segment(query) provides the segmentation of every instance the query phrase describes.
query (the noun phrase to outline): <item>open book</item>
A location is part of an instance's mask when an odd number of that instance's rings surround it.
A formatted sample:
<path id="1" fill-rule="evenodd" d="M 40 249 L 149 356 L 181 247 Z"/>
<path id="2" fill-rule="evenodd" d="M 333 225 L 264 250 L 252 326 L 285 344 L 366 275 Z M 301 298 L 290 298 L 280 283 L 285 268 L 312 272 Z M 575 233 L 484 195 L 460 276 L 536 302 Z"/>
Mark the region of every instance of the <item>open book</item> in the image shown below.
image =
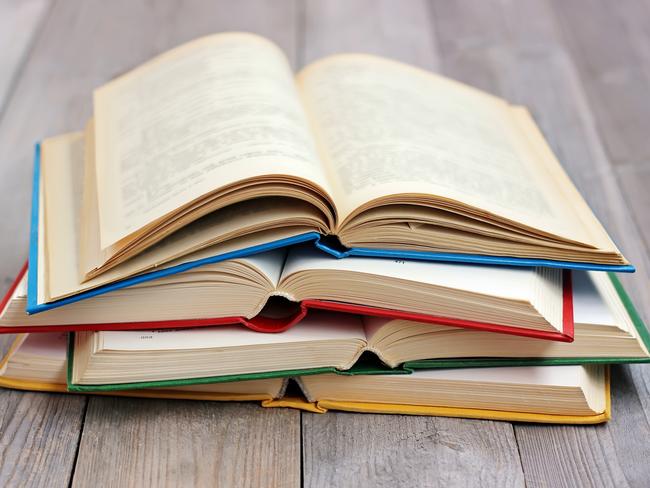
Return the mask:
<path id="1" fill-rule="evenodd" d="M 26 314 L 26 276 L 19 276 L 14 289 L 8 293 L 5 306 L 0 305 L 0 332 L 64 330 L 101 330 L 162 328 L 241 323 L 256 331 L 279 332 L 301 321 L 310 309 L 328 309 L 360 314 L 415 320 L 438 325 L 448 325 L 532 336 L 545 339 L 571 341 L 573 333 L 570 271 L 547 268 L 501 267 L 357 257 L 338 259 L 321 253 L 309 245 L 210 264 L 100 295 L 33 315 Z"/>
<path id="2" fill-rule="evenodd" d="M 650 362 L 648 333 L 634 312 L 630 314 L 607 275 L 595 272 L 578 281 L 576 297 L 576 339 L 573 343 L 563 343 L 427 324 L 332 313 L 320 311 L 307 316 L 300 325 L 278 334 L 260 334 L 244 328 L 231 326 L 178 330 L 77 332 L 70 336 L 70 385 L 85 391 L 105 390 L 277 377 L 332 372 L 347 374 L 391 373 L 401 374 L 424 368 L 456 366 L 464 367 L 507 364 L 532 365 L 629 362 Z"/>
<path id="3" fill-rule="evenodd" d="M 36 198 L 35 211 L 45 210 L 44 233 L 55 234 L 77 253 L 78 282 L 111 283 L 148 270 L 244 250 L 251 252 L 260 246 L 330 236 L 358 254 L 480 261 L 491 255 L 500 263 L 632 269 L 567 177 L 527 111 L 488 94 L 440 76 L 374 56 L 352 54 L 333 56 L 309 65 L 294 77 L 282 52 L 268 40 L 249 34 L 234 33 L 209 36 L 175 48 L 94 91 L 94 116 L 84 133 L 44 140 L 40 151 L 43 181 L 37 180 L 35 196 L 44 184 L 45 205 Z M 59 231 L 61 221 L 79 216 L 78 233 Z M 78 214 L 63 215 L 51 206 L 79 208 Z M 84 181 L 81 195 L 70 190 L 74 177 Z M 82 169 L 60 159 L 80 157 Z M 48 264 L 59 258 L 45 255 Z"/>
<path id="4" fill-rule="evenodd" d="M 288 379 L 276 378 L 142 389 L 112 390 L 111 395 L 227 401 L 260 400 L 266 407 L 291 407 L 323 413 L 329 409 L 361 412 L 448 416 L 518 421 L 562 423 L 595 423 L 607 421 L 610 417 L 609 371 L 602 365 L 578 366 L 530 367 L 434 370 L 418 371 L 410 375 L 370 375 L 344 376 L 329 374 L 293 377 L 302 391 L 302 399 L 286 395 Z M 0 387 L 42 391 L 69 391 L 66 385 L 66 369 L 65 334 L 21 334 L 0 364 Z"/>

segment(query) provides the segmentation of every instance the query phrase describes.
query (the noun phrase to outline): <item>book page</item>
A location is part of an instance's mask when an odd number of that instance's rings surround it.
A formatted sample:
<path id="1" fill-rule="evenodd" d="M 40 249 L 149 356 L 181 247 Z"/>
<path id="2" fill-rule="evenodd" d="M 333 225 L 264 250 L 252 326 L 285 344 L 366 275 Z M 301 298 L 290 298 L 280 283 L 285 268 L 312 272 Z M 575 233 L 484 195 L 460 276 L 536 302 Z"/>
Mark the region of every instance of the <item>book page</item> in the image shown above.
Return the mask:
<path id="1" fill-rule="evenodd" d="M 46 246 L 45 208 L 44 180 L 41 173 L 38 188 L 39 197 L 38 200 L 38 227 L 37 250 L 37 267 L 36 271 L 37 293 L 37 297 L 38 303 L 42 303 L 48 295 L 49 285 L 47 280 L 48 270 L 46 263 L 47 259 Z M 43 143 L 41 143 L 41 165 L 42 163 Z"/>
<path id="2" fill-rule="evenodd" d="M 78 283 L 79 230 L 81 207 L 81 192 L 83 185 L 83 164 L 84 142 L 83 133 L 75 132 L 47 139 L 41 143 L 41 182 L 43 186 L 42 198 L 43 202 L 43 213 L 38 215 L 44 224 L 38 232 L 44 234 L 43 255 L 38 264 L 39 272 L 44 271 L 44 286 L 38 286 L 45 293 L 44 302 L 53 294 L 57 294 L 70 283 Z M 79 171 L 71 171 L 72 167 Z M 52 281 L 50 277 L 57 277 Z"/>
<path id="3" fill-rule="evenodd" d="M 63 332 L 54 332 L 50 333 L 44 333 L 28 334 L 25 340 L 19 347 L 17 351 L 21 354 L 44 358 L 51 360 L 58 360 L 65 361 L 67 354 L 67 333 Z"/>
<path id="4" fill-rule="evenodd" d="M 256 35 L 231 33 L 210 36 L 187 44 L 166 53 L 95 91 L 94 106 L 96 133 L 96 160 L 101 246 L 103 250 L 173 211 L 217 189 L 263 175 L 288 175 L 306 180 L 327 191 L 327 183 L 298 97 L 292 72 L 284 55 L 275 45 Z"/>
<path id="5" fill-rule="evenodd" d="M 257 269 L 276 287 L 279 282 L 280 278 L 287 254 L 286 248 L 281 248 L 250 256 L 237 258 L 237 261 L 243 262 Z"/>
<path id="6" fill-rule="evenodd" d="M 298 79 L 303 101 L 314 128 L 322 158 L 330 171 L 341 220 L 363 204 L 375 199 L 397 194 L 433 196 L 456 201 L 560 236 L 585 239 L 580 222 L 568 208 L 537 166 L 541 164 L 532 153 L 513 118 L 511 106 L 503 100 L 457 82 L 399 63 L 367 55 L 338 55 L 315 63 L 301 72 Z"/>
<path id="7" fill-rule="evenodd" d="M 132 350 L 141 351 L 202 349 L 211 348 L 223 348 L 272 344 L 334 340 L 365 340 L 365 335 L 361 319 L 355 315 L 316 311 L 310 314 L 298 325 L 280 333 L 260 333 L 239 325 L 189 329 L 171 329 L 136 331 L 114 331 L 94 332 L 100 335 L 104 350 Z"/>
<path id="8" fill-rule="evenodd" d="M 148 270 L 162 268 L 211 257 L 294 236 L 310 231 L 309 227 L 276 227 L 269 225 L 275 222 L 284 223 L 289 219 L 305 220 L 314 214 L 314 208 L 302 202 L 288 202 L 289 199 L 269 198 L 266 205 L 260 205 L 259 200 L 236 204 L 194 222 L 126 262 L 92 279 L 82 281 L 80 275 L 87 270 L 83 258 L 88 258 L 89 254 L 82 255 L 79 251 L 80 240 L 87 245 L 92 241 L 83 238 L 80 223 L 80 209 L 84 187 L 84 138 L 82 133 L 77 132 L 47 139 L 42 142 L 41 171 L 41 192 L 39 216 L 39 266 L 38 303 L 44 303 L 87 290 Z M 269 277 L 276 275 L 277 270 L 263 271 Z M 183 273 L 175 275 L 179 282 L 183 280 Z"/>
<path id="9" fill-rule="evenodd" d="M 570 365 L 565 366 L 541 367 L 506 367 L 442 369 L 419 370 L 408 376 L 414 379 L 421 378 L 443 380 L 494 383 L 508 383 L 524 385 L 547 385 L 551 386 L 580 387 L 585 386 L 585 367 L 580 365 Z"/>
<path id="10" fill-rule="evenodd" d="M 574 320 L 576 324 L 604 325 L 618 327 L 623 327 L 625 324 L 618 324 L 612 312 L 592 280 L 592 277 L 596 277 L 597 273 L 578 270 L 572 271 L 572 281 L 574 312 Z"/>
<path id="11" fill-rule="evenodd" d="M 349 257 L 338 259 L 320 252 L 309 246 L 300 246 L 289 251 L 280 281 L 280 288 L 283 280 L 292 274 L 314 270 L 335 270 L 340 273 L 349 272 L 365 273 L 381 277 L 396 278 L 426 285 L 432 285 L 514 300 L 532 300 L 536 278 L 535 268 L 519 267 L 503 267 L 407 260 L 384 258 L 358 257 Z"/>

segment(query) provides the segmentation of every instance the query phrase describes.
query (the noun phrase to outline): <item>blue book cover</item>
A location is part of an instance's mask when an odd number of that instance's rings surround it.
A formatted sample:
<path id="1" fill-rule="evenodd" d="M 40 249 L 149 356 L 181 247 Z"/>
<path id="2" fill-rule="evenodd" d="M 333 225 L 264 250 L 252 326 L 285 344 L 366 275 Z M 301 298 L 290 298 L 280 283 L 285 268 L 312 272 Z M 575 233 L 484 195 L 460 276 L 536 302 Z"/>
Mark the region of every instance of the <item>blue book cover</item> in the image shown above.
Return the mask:
<path id="1" fill-rule="evenodd" d="M 316 232 L 311 232 L 250 247 L 149 272 L 121 280 L 68 297 L 48 303 L 38 303 L 38 246 L 41 155 L 40 144 L 37 144 L 35 150 L 32 195 L 29 260 L 27 313 L 34 314 L 147 281 L 182 272 L 202 265 L 224 261 L 230 259 L 245 257 L 275 249 L 311 242 L 318 249 L 340 259 L 350 256 L 432 261 L 505 266 L 536 266 L 566 269 L 591 270 L 617 272 L 634 272 L 635 268 L 631 265 L 607 265 L 575 262 L 470 254 L 414 251 L 362 248 L 345 248 Z"/>

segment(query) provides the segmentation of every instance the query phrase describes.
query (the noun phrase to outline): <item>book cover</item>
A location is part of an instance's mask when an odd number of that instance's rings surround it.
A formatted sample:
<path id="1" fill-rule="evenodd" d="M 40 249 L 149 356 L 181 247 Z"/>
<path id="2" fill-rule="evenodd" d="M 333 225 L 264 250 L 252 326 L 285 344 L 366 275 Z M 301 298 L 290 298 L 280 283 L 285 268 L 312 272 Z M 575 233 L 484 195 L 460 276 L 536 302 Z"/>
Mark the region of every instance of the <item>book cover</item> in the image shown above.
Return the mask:
<path id="1" fill-rule="evenodd" d="M 283 318 L 272 318 L 259 316 L 249 319 L 242 317 L 228 317 L 138 322 L 101 323 L 66 325 L 22 326 L 0 327 L 0 333 L 70 332 L 96 330 L 131 330 L 181 328 L 238 324 L 259 332 L 282 332 L 298 324 L 306 317 L 310 310 L 326 310 L 370 316 L 382 317 L 481 330 L 563 342 L 572 342 L 574 337 L 573 298 L 570 270 L 563 270 L 563 330 L 559 332 L 538 331 L 520 327 L 431 315 L 324 300 L 304 300 L 299 303 L 299 310 L 291 316 Z M 28 270 L 29 265 L 25 264 L 0 303 L 0 313 L 4 310 L 17 286 Z M 28 280 L 32 279 L 30 274 Z"/>
<path id="2" fill-rule="evenodd" d="M 409 374 L 413 371 L 402 368 L 391 368 L 378 361 L 370 360 L 360 360 L 351 368 L 347 370 L 340 370 L 334 367 L 325 367 L 305 369 L 283 370 L 242 374 L 226 375 L 156 381 L 148 381 L 113 384 L 91 385 L 83 385 L 75 384 L 71 382 L 74 360 L 74 333 L 70 333 L 68 337 L 67 368 L 67 390 L 77 392 L 103 392 L 149 388 L 171 388 L 179 386 L 184 386 L 241 381 L 275 378 L 286 378 L 327 373 L 333 373 L 341 375 Z"/>

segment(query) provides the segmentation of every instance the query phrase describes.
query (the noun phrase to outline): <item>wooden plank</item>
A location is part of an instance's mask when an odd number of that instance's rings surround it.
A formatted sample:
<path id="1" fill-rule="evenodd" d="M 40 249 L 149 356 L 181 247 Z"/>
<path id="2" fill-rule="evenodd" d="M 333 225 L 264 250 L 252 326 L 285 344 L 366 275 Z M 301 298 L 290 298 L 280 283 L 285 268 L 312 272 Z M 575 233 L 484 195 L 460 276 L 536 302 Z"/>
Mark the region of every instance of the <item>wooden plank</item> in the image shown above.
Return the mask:
<path id="1" fill-rule="evenodd" d="M 329 412 L 325 415 L 303 414 L 303 476 L 305 486 L 408 486 L 452 485 L 523 486 L 523 476 L 512 428 L 509 423 L 420 417 L 368 415 Z M 336 52 L 366 51 L 389 57 L 434 70 L 438 64 L 437 52 L 430 23 L 428 5 L 422 1 L 391 2 L 357 1 L 312 1 L 305 3 L 304 60 L 308 62 Z"/>
<path id="2" fill-rule="evenodd" d="M 648 116 L 650 112 L 650 98 L 646 95 L 650 84 L 650 32 L 647 27 L 650 16 L 650 4 L 637 1 L 624 0 L 615 3 L 603 1 L 593 2 L 552 2 L 563 37 L 577 65 L 582 83 L 593 108 L 600 135 L 606 144 L 606 149 L 614 166 L 622 187 L 645 241 L 646 247 L 650 245 L 650 215 L 646 210 L 650 202 L 647 189 L 650 185 L 650 169 L 647 163 L 650 158 L 650 140 L 647 136 Z M 580 18 L 585 8 L 590 8 L 590 22 L 582 22 Z"/>
<path id="3" fill-rule="evenodd" d="M 421 486 L 525 486 L 515 440 L 512 434 L 512 425 L 504 422 L 476 421 L 444 418 L 328 412 L 324 415 L 303 413 L 303 456 L 304 486 L 310 487 L 348 486 L 365 487 Z"/>
<path id="4" fill-rule="evenodd" d="M 569 2 L 550 0 L 564 41 L 572 56 L 581 76 L 581 80 L 600 129 L 600 134 L 613 164 L 618 165 L 650 158 L 650 139 L 647 135 L 647 115 L 650 111 L 650 98 L 646 95 L 650 82 L 650 33 L 647 27 L 650 10 L 649 6 L 637 0 L 621 0 L 616 2 L 581 0 Z M 589 22 L 584 22 L 585 11 L 589 11 Z"/>
<path id="5" fill-rule="evenodd" d="M 571 176 L 598 216 L 628 256 L 639 268 L 638 275 L 624 279 L 645 316 L 649 317 L 648 298 L 643 292 L 648 284 L 647 251 L 620 191 L 609 160 L 597 134 L 594 117 L 573 65 L 564 48 L 553 16 L 543 3 L 534 1 L 511 2 L 505 6 L 478 2 L 471 3 L 434 1 L 434 17 L 441 48 L 441 63 L 443 71 L 470 83 L 478 83 L 494 93 L 530 107 L 542 129 Z M 633 480 L 647 480 L 649 470 L 646 463 L 638 462 L 650 453 L 646 440 L 650 432 L 647 416 L 648 404 L 647 374 L 642 366 L 615 368 L 613 376 L 613 421 L 603 427 L 537 426 L 521 425 L 515 427 L 527 484 L 533 486 L 623 485 Z"/>
<path id="6" fill-rule="evenodd" d="M 29 486 L 68 487 L 78 444 L 86 398 L 72 395 L 37 393 L 26 393 L 0 389 L 0 486 Z"/>
<path id="7" fill-rule="evenodd" d="M 548 428 L 544 426 L 531 426 L 525 429 L 517 430 L 517 441 L 525 446 L 521 453 L 525 471 L 527 487 L 550 486 L 557 487 L 590 486 L 606 487 L 627 486 L 624 473 L 616 463 L 602 465 L 603 451 L 612 452 L 614 446 L 602 427 L 582 429 Z M 558 446 L 570 446 L 573 451 L 571 456 L 566 457 L 563 449 L 555 453 Z M 603 439 L 610 441 L 603 445 Z M 580 484 L 576 485 L 577 480 Z"/>
<path id="8" fill-rule="evenodd" d="M 0 3 L 0 67 L 0 117 L 2 112 L 21 67 L 28 54 L 32 42 L 38 33 L 38 29 L 50 5 L 51 0 L 5 0 Z"/>
<path id="9" fill-rule="evenodd" d="M 298 486 L 300 482 L 299 445 L 300 439 L 299 412 L 285 409 L 265 409 L 252 403 L 232 403 L 161 400 L 144 400 L 121 398 L 93 398 L 89 404 L 72 487 L 94 486 L 102 480 L 113 486 L 127 487 L 156 486 L 239 486 L 243 487 L 278 486 Z"/>
<path id="10" fill-rule="evenodd" d="M 430 29 L 428 4 L 420 0 L 405 0 L 400 7 L 390 0 L 357 0 L 351 2 L 344 0 L 330 0 L 326 2 L 310 0 L 306 2 L 304 19 L 305 23 L 304 30 L 305 41 L 301 57 L 302 64 L 306 64 L 325 56 L 342 52 L 361 52 L 381 55 L 396 59 L 428 69 L 434 70 L 437 66 L 433 34 Z"/>

